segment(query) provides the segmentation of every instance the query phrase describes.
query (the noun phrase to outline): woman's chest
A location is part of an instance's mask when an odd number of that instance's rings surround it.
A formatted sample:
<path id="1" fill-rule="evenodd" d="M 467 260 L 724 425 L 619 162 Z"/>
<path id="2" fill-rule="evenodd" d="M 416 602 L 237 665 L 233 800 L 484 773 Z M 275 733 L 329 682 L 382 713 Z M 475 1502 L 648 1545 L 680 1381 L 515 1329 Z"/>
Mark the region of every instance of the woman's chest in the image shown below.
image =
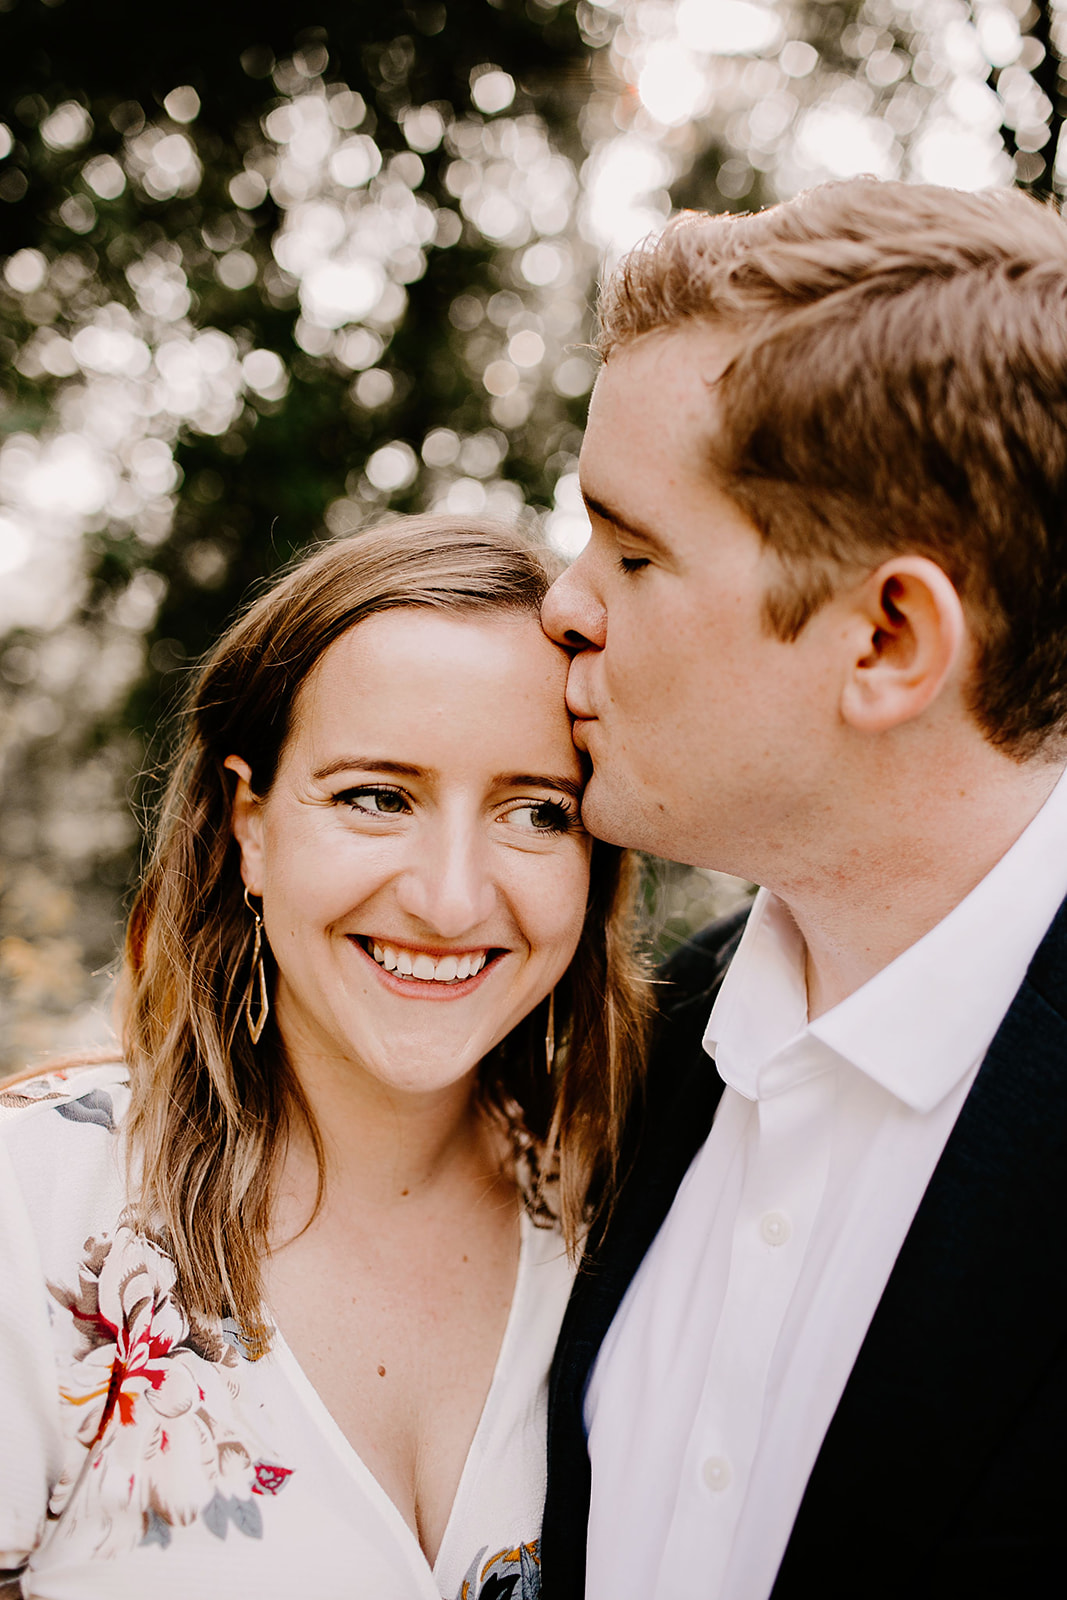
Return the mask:
<path id="1" fill-rule="evenodd" d="M 281 1254 L 272 1264 L 269 1286 L 272 1313 L 294 1358 L 341 1434 L 387 1492 L 432 1561 L 440 1543 L 493 1377 L 514 1293 L 518 1250 L 517 1227 L 509 1224 L 474 1241 L 441 1240 L 437 1249 L 391 1246 L 381 1239 L 374 1251 L 331 1248 L 328 1235 Z"/>

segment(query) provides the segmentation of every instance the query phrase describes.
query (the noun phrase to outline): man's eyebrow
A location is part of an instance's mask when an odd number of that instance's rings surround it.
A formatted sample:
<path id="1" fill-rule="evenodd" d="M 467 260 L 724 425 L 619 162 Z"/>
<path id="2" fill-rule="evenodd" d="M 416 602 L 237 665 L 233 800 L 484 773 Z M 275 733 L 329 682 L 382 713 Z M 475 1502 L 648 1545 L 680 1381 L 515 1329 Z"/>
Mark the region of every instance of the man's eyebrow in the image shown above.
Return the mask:
<path id="1" fill-rule="evenodd" d="M 490 785 L 494 789 L 519 789 L 530 788 L 559 790 L 577 803 L 581 801 L 583 789 L 581 781 L 568 777 L 531 774 L 497 774 Z"/>
<path id="2" fill-rule="evenodd" d="M 412 778 L 418 778 L 427 775 L 425 769 L 412 765 L 365 755 L 344 755 L 314 770 L 311 776 L 316 780 L 321 781 L 347 770 L 359 770 L 386 773 L 391 775 Z"/>
<path id="3" fill-rule="evenodd" d="M 613 509 L 583 489 L 582 496 L 588 512 L 657 551 L 664 552 L 665 548 L 661 540 L 649 529 L 631 521 L 620 512 Z"/>

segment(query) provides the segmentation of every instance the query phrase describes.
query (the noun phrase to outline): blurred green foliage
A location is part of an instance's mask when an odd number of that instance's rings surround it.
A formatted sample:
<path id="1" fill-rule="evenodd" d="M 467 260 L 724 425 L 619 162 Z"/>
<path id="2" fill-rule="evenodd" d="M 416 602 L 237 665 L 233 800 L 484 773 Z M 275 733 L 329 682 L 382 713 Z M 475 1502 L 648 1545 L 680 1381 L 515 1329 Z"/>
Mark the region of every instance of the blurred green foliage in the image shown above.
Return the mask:
<path id="1" fill-rule="evenodd" d="M 303 546 L 391 512 L 430 508 L 538 516 L 564 553 L 579 547 L 584 522 L 574 472 L 593 365 L 587 350 L 598 265 L 680 206 L 753 209 L 823 177 L 864 170 L 964 184 L 1013 181 L 1058 195 L 1065 0 L 386 0 L 321 0 L 312 8 L 204 4 L 152 11 L 129 0 L 0 0 L 0 862 L 0 1059 L 13 1065 L 57 1039 L 57 1018 L 80 1034 L 120 929 L 122 897 L 137 859 L 141 811 L 190 667 L 249 591 Z M 648 916 L 664 948 L 739 894 L 738 885 L 663 864 L 649 877 Z"/>

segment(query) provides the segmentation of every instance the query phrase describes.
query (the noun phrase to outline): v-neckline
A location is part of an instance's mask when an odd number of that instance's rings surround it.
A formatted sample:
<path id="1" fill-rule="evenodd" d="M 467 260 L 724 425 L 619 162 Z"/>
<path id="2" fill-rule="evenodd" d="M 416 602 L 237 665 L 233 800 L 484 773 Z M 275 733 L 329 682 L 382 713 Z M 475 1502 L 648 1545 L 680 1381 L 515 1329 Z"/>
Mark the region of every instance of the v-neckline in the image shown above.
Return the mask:
<path id="1" fill-rule="evenodd" d="M 520 1322 L 519 1312 L 530 1267 L 530 1236 L 533 1225 L 525 1209 L 520 1210 L 520 1239 L 515 1281 L 507 1319 L 483 1405 L 465 1457 L 435 1561 L 431 1565 L 415 1533 L 394 1502 L 335 1419 L 286 1340 L 279 1326 L 274 1322 L 271 1349 L 267 1359 L 276 1363 L 303 1403 L 309 1419 L 354 1480 L 380 1512 L 396 1536 L 425 1588 L 427 1600 L 440 1600 L 435 1576 L 444 1559 L 473 1471 L 481 1439 L 488 1430 Z"/>

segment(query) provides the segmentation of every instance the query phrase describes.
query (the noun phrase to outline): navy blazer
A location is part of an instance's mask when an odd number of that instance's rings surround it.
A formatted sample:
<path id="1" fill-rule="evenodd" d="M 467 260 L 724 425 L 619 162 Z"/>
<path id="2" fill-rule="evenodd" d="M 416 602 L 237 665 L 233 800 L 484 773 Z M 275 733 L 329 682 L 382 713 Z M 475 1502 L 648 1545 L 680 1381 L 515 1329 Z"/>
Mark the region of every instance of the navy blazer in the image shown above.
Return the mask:
<path id="1" fill-rule="evenodd" d="M 979 1071 L 902 1247 L 816 1461 L 773 1590 L 773 1600 L 971 1600 L 984 1595 L 1013 1600 L 1057 1593 L 1067 1570 L 1067 1124 L 1067 900 L 1041 944 Z M 709 928 L 670 964 L 627 1181 L 605 1236 L 595 1239 L 564 1318 L 550 1389 L 548 1488 L 542 1546 L 543 1600 L 583 1600 L 590 1475 L 581 1413 L 588 1374 L 617 1307 L 709 1129 L 723 1086 L 700 1045 L 708 1014 L 743 929 L 744 913 Z M 677 1600 L 699 1600 L 699 1575 Z M 620 1540 L 640 1538 L 640 1529 L 619 1527 Z"/>

